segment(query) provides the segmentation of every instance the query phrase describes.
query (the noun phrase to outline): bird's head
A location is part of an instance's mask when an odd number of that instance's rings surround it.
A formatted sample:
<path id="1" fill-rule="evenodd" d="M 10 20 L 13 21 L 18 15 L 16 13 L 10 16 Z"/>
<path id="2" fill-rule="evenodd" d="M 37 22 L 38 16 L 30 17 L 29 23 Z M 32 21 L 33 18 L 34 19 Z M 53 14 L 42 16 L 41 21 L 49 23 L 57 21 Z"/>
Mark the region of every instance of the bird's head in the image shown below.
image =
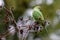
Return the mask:
<path id="1" fill-rule="evenodd" d="M 40 6 L 36 6 L 36 7 L 33 8 L 39 10 L 41 9 Z"/>

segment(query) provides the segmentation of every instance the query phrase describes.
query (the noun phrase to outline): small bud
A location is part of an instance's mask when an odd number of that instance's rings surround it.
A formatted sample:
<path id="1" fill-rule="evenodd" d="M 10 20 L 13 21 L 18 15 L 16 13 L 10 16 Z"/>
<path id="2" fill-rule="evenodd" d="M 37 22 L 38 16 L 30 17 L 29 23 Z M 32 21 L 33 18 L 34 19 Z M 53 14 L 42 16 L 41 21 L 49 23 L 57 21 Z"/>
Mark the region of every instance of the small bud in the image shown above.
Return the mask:
<path id="1" fill-rule="evenodd" d="M 2 0 L 0 0 L 0 6 L 4 5 L 4 1 Z"/>
<path id="2" fill-rule="evenodd" d="M 1 40 L 6 40 L 6 38 L 4 37 L 2 37 Z"/>
<path id="3" fill-rule="evenodd" d="M 8 29 L 10 34 L 14 35 L 15 33 L 15 29 L 13 25 L 9 25 L 10 28 Z"/>
<path id="4" fill-rule="evenodd" d="M 0 9 L 3 8 L 4 5 L 4 1 L 2 0 L 0 0 Z"/>

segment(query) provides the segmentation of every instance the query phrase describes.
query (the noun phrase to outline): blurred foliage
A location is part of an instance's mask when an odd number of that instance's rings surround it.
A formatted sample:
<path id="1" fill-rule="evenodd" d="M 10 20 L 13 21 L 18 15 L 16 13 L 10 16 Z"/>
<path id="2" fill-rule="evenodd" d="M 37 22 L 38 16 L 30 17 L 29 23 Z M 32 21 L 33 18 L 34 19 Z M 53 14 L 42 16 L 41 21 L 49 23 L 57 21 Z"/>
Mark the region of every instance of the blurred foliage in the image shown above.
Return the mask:
<path id="1" fill-rule="evenodd" d="M 23 14 L 26 9 L 28 8 L 28 3 L 29 5 L 30 0 L 5 0 L 5 6 L 9 8 L 13 7 L 14 13 L 14 15 L 16 19 Z"/>
<path id="2" fill-rule="evenodd" d="M 17 22 L 18 17 L 22 16 L 22 15 L 26 9 L 27 9 L 29 4 L 32 0 L 4 0 L 5 2 L 5 6 L 8 8 L 13 7 L 13 12 L 16 20 Z M 41 4 L 40 7 L 41 5 L 41 10 L 45 18 L 45 19 L 49 19 L 52 23 L 52 21 L 56 14 L 56 10 L 59 9 L 60 9 L 60 0 L 54 0 L 54 3 L 51 5 L 46 5 L 46 3 Z M 4 20 L 5 14 L 5 12 L 6 11 L 2 10 L 0 12 L 0 33 L 2 33 L 6 31 Z M 47 27 L 48 31 L 49 34 L 59 29 L 60 29 L 60 23 L 57 25 L 56 26 L 54 29 L 50 26 L 52 26 L 51 24 L 48 28 Z M 46 35 L 45 31 L 38 33 L 39 36 L 40 34 L 40 36 L 44 34 L 45 33 Z M 15 38 L 14 40 L 16 40 Z M 4 29 L 4 30 L 3 31 L 3 29 Z M 16 36 L 15 37 L 16 39 Z"/>

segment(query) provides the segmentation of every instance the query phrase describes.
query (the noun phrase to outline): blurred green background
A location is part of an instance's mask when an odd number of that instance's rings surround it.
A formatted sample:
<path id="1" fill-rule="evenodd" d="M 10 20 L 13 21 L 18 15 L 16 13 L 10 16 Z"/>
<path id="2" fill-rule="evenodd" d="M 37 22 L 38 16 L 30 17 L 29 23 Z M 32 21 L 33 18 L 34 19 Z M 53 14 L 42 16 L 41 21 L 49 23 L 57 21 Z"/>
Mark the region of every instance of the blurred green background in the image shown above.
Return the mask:
<path id="1" fill-rule="evenodd" d="M 45 19 L 50 21 L 50 24 L 47 28 L 48 33 L 47 35 L 44 31 L 38 34 L 39 35 L 41 36 L 34 39 L 37 40 L 60 40 L 60 0 L 4 0 L 5 4 L 5 6 L 9 8 L 12 7 L 13 7 L 13 11 L 16 22 L 18 19 L 18 17 L 22 16 L 25 12 L 26 10 L 31 9 L 35 6 L 39 5 L 41 8 L 41 10 L 45 18 Z M 5 15 L 5 11 L 4 10 L 0 10 L 0 34 L 6 31 L 4 20 Z M 13 38 L 13 39 L 12 38 L 11 36 L 10 39 L 8 37 L 7 40 L 14 40 L 18 40 L 15 34 Z M 30 40 L 32 39 L 27 39 Z M 30 12 L 29 11 L 29 13 L 30 13 Z M 43 34 L 44 34 L 44 35 L 43 36 Z"/>

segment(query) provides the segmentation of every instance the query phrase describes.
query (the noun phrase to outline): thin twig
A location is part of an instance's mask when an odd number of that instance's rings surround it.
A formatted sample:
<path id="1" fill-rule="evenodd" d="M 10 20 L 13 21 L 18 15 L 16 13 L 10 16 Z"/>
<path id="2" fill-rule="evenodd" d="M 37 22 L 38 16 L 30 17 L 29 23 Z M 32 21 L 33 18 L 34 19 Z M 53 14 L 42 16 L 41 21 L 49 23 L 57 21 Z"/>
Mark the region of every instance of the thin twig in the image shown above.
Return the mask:
<path id="1" fill-rule="evenodd" d="M 16 20 L 15 22 L 14 16 L 11 9 L 10 10 L 5 7 L 4 8 L 9 14 L 10 15 L 11 15 L 13 20 L 12 20 L 15 25 L 14 27 L 16 28 L 16 32 L 18 30 L 17 27 Z"/>
<path id="2" fill-rule="evenodd" d="M 8 15 L 11 15 L 13 19 L 12 21 L 14 22 L 15 26 L 14 26 L 16 30 L 17 31 L 18 31 L 16 22 L 14 18 L 14 16 L 11 10 L 10 10 L 5 7 L 4 8 L 8 13 Z M 6 32 L 1 35 L 0 34 L 0 38 L 8 36 L 10 34 L 8 30 Z M 11 31 L 14 29 L 10 30 Z"/>

